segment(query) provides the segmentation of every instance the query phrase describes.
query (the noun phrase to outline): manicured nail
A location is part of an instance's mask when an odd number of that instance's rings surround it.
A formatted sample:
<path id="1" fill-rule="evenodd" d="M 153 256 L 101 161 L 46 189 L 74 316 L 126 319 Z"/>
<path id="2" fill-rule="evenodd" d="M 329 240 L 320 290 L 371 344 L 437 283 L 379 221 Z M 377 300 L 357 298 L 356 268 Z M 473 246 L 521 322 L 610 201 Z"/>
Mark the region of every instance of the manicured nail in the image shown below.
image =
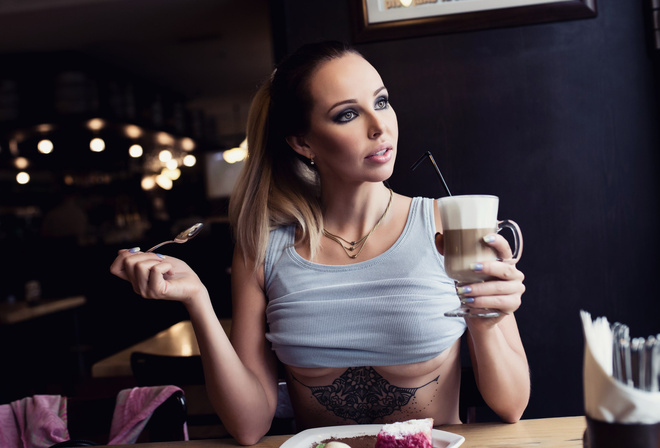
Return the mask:
<path id="1" fill-rule="evenodd" d="M 140 247 L 134 247 L 128 250 L 130 251 L 128 252 L 132 253 L 136 253 L 140 251 Z"/>
<path id="2" fill-rule="evenodd" d="M 472 292 L 472 288 L 469 286 L 465 286 L 461 287 L 457 287 L 456 290 L 459 295 L 468 294 Z"/>
<path id="3" fill-rule="evenodd" d="M 483 269 L 483 264 L 481 263 L 471 263 L 470 265 L 470 269 L 474 271 L 482 271 Z"/>
<path id="4" fill-rule="evenodd" d="M 494 234 L 490 234 L 483 237 L 484 242 L 488 243 L 492 243 L 495 241 L 496 237 Z"/>
<path id="5" fill-rule="evenodd" d="M 163 255 L 159 253 L 155 253 L 157 254 L 155 255 L 161 259 L 165 259 L 166 257 Z"/>
<path id="6" fill-rule="evenodd" d="M 475 299 L 472 297 L 466 297 L 461 299 L 461 303 L 465 304 L 469 303 L 473 303 Z"/>

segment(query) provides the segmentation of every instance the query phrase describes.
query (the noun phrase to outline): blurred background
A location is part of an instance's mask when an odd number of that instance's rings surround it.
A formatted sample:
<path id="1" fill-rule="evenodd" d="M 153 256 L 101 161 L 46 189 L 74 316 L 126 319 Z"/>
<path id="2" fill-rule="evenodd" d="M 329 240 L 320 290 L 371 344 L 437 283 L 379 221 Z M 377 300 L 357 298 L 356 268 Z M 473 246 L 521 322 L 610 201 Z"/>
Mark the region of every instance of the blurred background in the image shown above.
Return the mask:
<path id="1" fill-rule="evenodd" d="M 208 284 L 219 317 L 231 316 L 229 269 L 233 245 L 226 220 L 227 199 L 241 163 L 229 163 L 230 150 L 241 145 L 251 95 L 283 56 L 305 42 L 334 39 L 352 42 L 382 74 L 399 120 L 400 136 L 397 166 L 389 184 L 401 194 L 439 197 L 445 194 L 430 164 L 420 166 L 413 175 L 409 168 L 426 150 L 432 152 L 454 194 L 485 193 L 500 195 L 500 217 L 517 220 L 525 236 L 525 252 L 519 266 L 526 275 L 527 290 L 517 317 L 530 362 L 533 394 L 525 418 L 582 414 L 582 338 L 579 309 L 628 324 L 633 335 L 646 336 L 660 332 L 660 303 L 654 282 L 659 267 L 658 208 L 658 58 L 652 1 L 597 0 L 597 17 L 563 20 L 521 21 L 504 26 L 486 21 L 456 29 L 391 30 L 369 37 L 360 31 L 360 1 L 314 2 L 299 0 L 17 0 L 0 2 L 0 234 L 3 262 L 0 300 L 6 304 L 24 302 L 37 284 L 42 300 L 84 295 L 84 306 L 19 323 L 0 323 L 4 349 L 0 403 L 34 392 L 76 392 L 89 382 L 90 365 L 185 318 L 185 310 L 177 304 L 139 300 L 125 283 L 110 276 L 108 268 L 118 249 L 136 246 L 148 248 L 201 219 L 208 224 L 202 234 L 186 245 L 170 245 L 162 252 L 185 258 Z"/>

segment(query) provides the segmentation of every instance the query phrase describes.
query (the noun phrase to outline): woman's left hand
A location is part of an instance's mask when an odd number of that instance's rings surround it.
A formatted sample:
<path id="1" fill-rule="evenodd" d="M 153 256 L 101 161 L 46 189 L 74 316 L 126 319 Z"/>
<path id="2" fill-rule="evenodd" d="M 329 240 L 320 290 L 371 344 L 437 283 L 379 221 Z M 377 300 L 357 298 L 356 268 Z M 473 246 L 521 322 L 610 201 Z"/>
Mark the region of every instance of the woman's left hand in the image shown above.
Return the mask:
<path id="1" fill-rule="evenodd" d="M 488 308 L 499 310 L 506 314 L 513 314 L 521 305 L 521 297 L 525 290 L 523 273 L 517 269 L 516 264 L 518 260 L 512 258 L 512 250 L 506 239 L 498 234 L 487 235 L 483 241 L 495 250 L 498 260 L 474 264 L 474 269 L 479 271 L 493 278 L 493 279 L 480 283 L 469 284 L 457 289 L 463 303 L 469 307 Z"/>

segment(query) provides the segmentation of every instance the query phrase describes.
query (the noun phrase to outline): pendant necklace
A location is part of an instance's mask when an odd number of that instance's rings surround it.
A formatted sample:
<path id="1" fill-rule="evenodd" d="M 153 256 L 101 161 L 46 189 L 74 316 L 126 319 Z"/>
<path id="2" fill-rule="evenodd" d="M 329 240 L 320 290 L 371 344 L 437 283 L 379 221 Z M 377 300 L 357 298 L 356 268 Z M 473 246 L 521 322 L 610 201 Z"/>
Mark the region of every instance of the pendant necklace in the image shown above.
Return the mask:
<path id="1" fill-rule="evenodd" d="M 368 233 L 357 240 L 353 241 L 349 241 L 324 229 L 323 230 L 323 235 L 339 244 L 344 250 L 347 256 L 352 259 L 356 259 L 361 253 L 369 238 L 381 224 L 388 212 L 392 203 L 393 193 L 391 187 L 389 190 L 390 194 L 389 201 L 383 214 L 373 228 Z M 357 249 L 358 249 L 357 253 L 352 253 Z M 348 246 L 344 245 L 345 242 Z"/>

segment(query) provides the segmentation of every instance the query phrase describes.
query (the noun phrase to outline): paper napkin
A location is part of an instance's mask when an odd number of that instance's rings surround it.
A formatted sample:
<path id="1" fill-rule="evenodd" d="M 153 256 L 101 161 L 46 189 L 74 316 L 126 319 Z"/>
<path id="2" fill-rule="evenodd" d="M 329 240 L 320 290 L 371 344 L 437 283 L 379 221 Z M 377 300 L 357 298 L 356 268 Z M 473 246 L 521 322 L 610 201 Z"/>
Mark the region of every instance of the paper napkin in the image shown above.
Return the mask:
<path id="1" fill-rule="evenodd" d="M 584 386 L 585 411 L 588 416 L 594 419 L 610 423 L 641 424 L 655 424 L 660 422 L 660 392 L 652 392 L 641 390 L 623 383 L 612 377 L 612 349 L 613 351 L 611 327 L 604 316 L 593 321 L 589 312 L 581 311 L 585 341 L 583 378 Z"/>

